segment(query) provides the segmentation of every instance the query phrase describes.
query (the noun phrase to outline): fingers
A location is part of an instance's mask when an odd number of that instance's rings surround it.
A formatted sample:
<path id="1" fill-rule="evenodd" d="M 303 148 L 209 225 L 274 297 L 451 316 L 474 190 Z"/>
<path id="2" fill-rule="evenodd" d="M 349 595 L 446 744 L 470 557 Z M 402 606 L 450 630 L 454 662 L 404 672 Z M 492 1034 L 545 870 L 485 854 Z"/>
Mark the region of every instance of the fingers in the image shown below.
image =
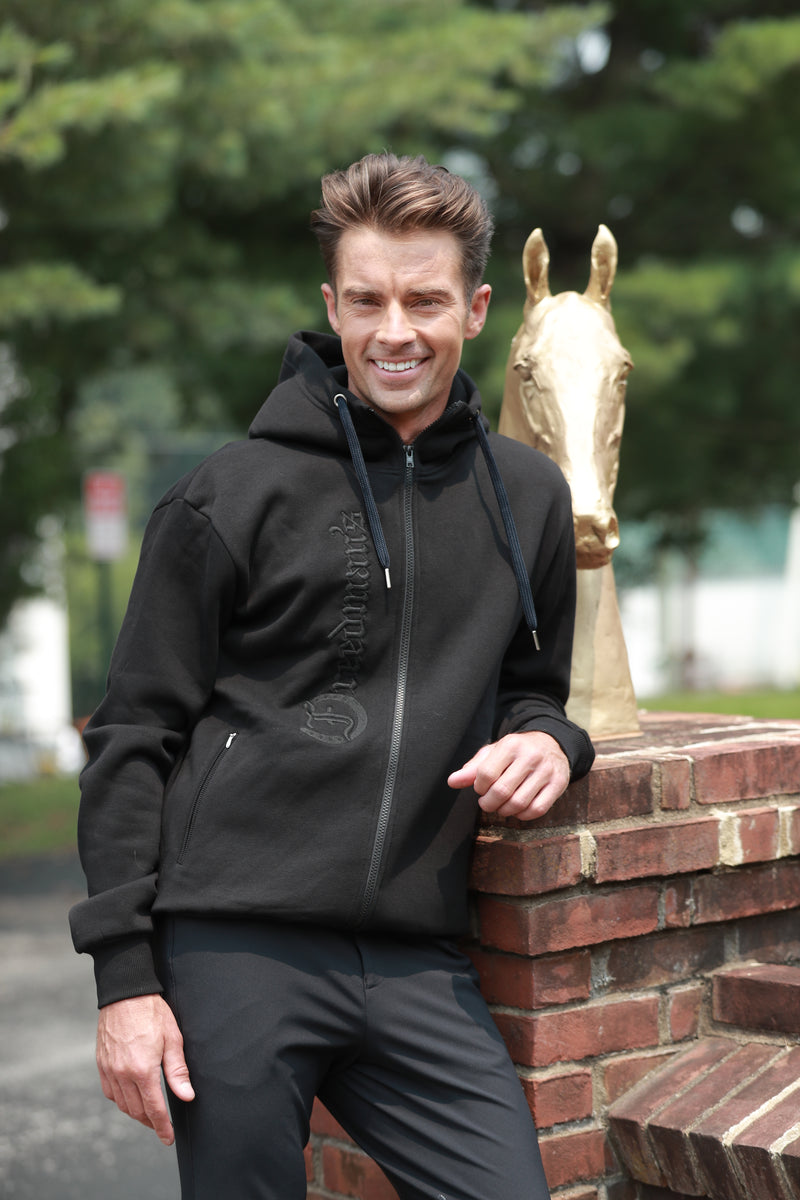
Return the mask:
<path id="1" fill-rule="evenodd" d="M 492 745 L 486 746 L 448 780 L 451 786 L 472 786 L 479 798 L 480 808 L 503 817 L 531 820 L 544 815 L 568 786 L 570 773 L 569 762 L 555 739 L 541 732 L 531 731 L 508 735 Z"/>
<path id="2" fill-rule="evenodd" d="M 165 1049 L 162 1065 L 166 1082 L 173 1093 L 180 1099 L 186 1101 L 191 1101 L 195 1095 L 190 1079 L 188 1068 L 183 1054 L 183 1042 L 176 1026 L 177 1039 L 168 1043 Z"/>
<path id="3" fill-rule="evenodd" d="M 448 777 L 447 782 L 450 787 L 456 789 L 473 786 L 474 784 L 479 765 L 492 749 L 492 745 L 483 745 L 470 760 Z"/>
<path id="4" fill-rule="evenodd" d="M 174 1082 L 173 1091 L 183 1099 L 191 1099 L 193 1094 L 183 1053 L 181 1036 L 171 1011 L 160 996 L 145 996 L 117 1002 L 102 1009 L 98 1024 L 97 1061 L 103 1093 L 127 1115 L 154 1131 L 165 1145 L 171 1145 L 175 1138 L 161 1086 L 161 1061 Z"/>

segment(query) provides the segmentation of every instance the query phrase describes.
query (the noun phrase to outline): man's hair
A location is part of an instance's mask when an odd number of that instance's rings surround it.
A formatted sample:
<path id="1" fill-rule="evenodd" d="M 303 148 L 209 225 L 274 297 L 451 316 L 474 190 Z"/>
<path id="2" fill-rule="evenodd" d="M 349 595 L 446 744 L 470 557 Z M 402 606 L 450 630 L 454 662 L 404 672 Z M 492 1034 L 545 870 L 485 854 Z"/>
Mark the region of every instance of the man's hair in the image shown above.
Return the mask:
<path id="1" fill-rule="evenodd" d="M 349 229 L 364 227 L 392 234 L 406 233 L 418 230 L 439 230 L 452 233 L 461 245 L 463 275 L 468 300 L 481 283 L 488 256 L 493 227 L 492 218 L 483 199 L 475 189 L 462 178 L 441 166 L 430 164 L 423 156 L 413 157 L 384 153 L 367 155 L 349 167 L 326 175 L 322 180 L 322 204 L 311 216 L 311 227 L 318 240 L 330 284 L 335 288 L 337 250 L 342 234 Z"/>

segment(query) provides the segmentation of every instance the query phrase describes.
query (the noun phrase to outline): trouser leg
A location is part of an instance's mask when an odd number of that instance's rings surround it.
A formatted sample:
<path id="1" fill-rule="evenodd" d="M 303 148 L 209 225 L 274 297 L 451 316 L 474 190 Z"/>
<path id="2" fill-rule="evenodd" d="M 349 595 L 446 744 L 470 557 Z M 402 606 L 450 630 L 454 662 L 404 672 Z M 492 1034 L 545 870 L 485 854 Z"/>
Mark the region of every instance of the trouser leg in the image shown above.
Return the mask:
<path id="1" fill-rule="evenodd" d="M 316 1090 L 333 1060 L 343 1051 L 353 1025 L 358 1022 L 363 988 L 357 954 L 348 967 L 345 942 L 299 929 L 261 923 L 178 918 L 166 921 L 162 934 L 162 972 L 167 996 L 183 1033 L 186 1058 L 196 1097 L 190 1104 L 171 1099 L 183 1200 L 303 1200 L 307 1192 L 303 1150 L 308 1138 L 310 1112 Z"/>
<path id="2" fill-rule="evenodd" d="M 197 1098 L 187 1105 L 171 1098 L 184 1200 L 303 1200 L 307 1192 L 303 1154 L 315 1094 L 388 1175 L 403 1200 L 545 1200 L 549 1197 L 534 1127 L 517 1075 L 480 993 L 471 963 L 449 943 L 435 940 L 353 936 L 333 931 L 255 922 L 179 919 L 165 921 L 161 974 L 184 1037 L 187 1062 Z"/>
<path id="3" fill-rule="evenodd" d="M 365 965 L 367 1036 L 357 1060 L 331 1072 L 321 1090 L 321 1099 L 358 1143 L 381 1165 L 404 1200 L 547 1200 L 549 1195 L 533 1123 L 517 1074 L 479 990 L 473 965 L 448 942 L 399 943 L 394 939 L 358 938 Z"/>

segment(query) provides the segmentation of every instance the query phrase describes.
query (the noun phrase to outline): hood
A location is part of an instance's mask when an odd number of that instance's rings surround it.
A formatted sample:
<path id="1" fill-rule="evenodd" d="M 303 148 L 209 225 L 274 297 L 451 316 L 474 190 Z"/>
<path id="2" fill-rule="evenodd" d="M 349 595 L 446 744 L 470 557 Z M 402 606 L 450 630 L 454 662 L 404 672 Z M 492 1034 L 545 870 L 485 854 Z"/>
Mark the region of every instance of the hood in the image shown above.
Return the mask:
<path id="1" fill-rule="evenodd" d="M 334 401 L 335 395 L 344 394 L 364 457 L 368 461 L 384 457 L 400 445 L 400 439 L 387 421 L 347 389 L 347 374 L 339 336 L 302 330 L 290 338 L 283 360 L 278 383 L 257 413 L 249 429 L 249 437 L 293 441 L 349 456 L 348 446 Z M 460 442 L 475 437 L 474 422 L 479 419 L 488 430 L 488 424 L 481 414 L 481 399 L 477 387 L 466 373 L 459 369 L 454 379 L 447 408 L 438 420 L 420 434 L 414 445 L 421 462 L 447 457 Z"/>
<path id="2" fill-rule="evenodd" d="M 351 459 L 364 501 L 375 550 L 385 574 L 387 588 L 391 586 L 389 555 L 366 464 L 400 450 L 400 437 L 386 420 L 346 388 L 347 373 L 338 336 L 301 331 L 289 340 L 276 388 L 269 395 L 250 427 L 249 436 L 304 444 Z M 537 620 L 529 582 L 508 497 L 489 443 L 488 424 L 481 413 L 479 392 L 468 375 L 459 369 L 455 376 L 446 410 L 414 440 L 414 458 L 423 465 L 448 457 L 461 442 L 475 439 L 484 458 L 504 524 L 523 611 L 538 650 Z"/>

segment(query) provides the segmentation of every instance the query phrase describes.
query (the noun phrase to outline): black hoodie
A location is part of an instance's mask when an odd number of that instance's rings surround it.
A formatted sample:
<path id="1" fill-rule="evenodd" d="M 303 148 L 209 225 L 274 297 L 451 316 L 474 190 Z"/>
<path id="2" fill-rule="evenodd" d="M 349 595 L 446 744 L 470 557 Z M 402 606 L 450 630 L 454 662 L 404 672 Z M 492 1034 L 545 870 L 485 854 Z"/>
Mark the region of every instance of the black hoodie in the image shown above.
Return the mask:
<path id="1" fill-rule="evenodd" d="M 387 422 L 348 392 L 338 337 L 305 333 L 291 338 L 278 385 L 258 412 L 247 440 L 225 446 L 170 489 L 149 522 L 126 616 L 112 660 L 107 695 L 85 730 L 89 761 L 82 775 L 79 845 L 90 896 L 70 913 L 75 946 L 94 955 L 100 1003 L 160 990 L 151 950 L 153 912 L 242 916 L 413 934 L 457 935 L 466 929 L 467 870 L 478 808 L 474 792 L 449 789 L 446 778 L 489 739 L 520 730 L 542 729 L 560 742 L 576 778 L 589 770 L 594 755 L 588 736 L 566 718 L 575 596 L 575 564 L 569 491 L 557 467 L 543 455 L 510 439 L 489 435 L 507 491 L 538 616 L 538 652 L 523 614 L 505 523 L 476 432 L 481 400 L 468 376 L 458 371 L 446 411 L 407 448 Z M 361 449 L 352 451 L 335 397 L 347 407 Z M 391 587 L 375 548 L 385 538 Z"/>

